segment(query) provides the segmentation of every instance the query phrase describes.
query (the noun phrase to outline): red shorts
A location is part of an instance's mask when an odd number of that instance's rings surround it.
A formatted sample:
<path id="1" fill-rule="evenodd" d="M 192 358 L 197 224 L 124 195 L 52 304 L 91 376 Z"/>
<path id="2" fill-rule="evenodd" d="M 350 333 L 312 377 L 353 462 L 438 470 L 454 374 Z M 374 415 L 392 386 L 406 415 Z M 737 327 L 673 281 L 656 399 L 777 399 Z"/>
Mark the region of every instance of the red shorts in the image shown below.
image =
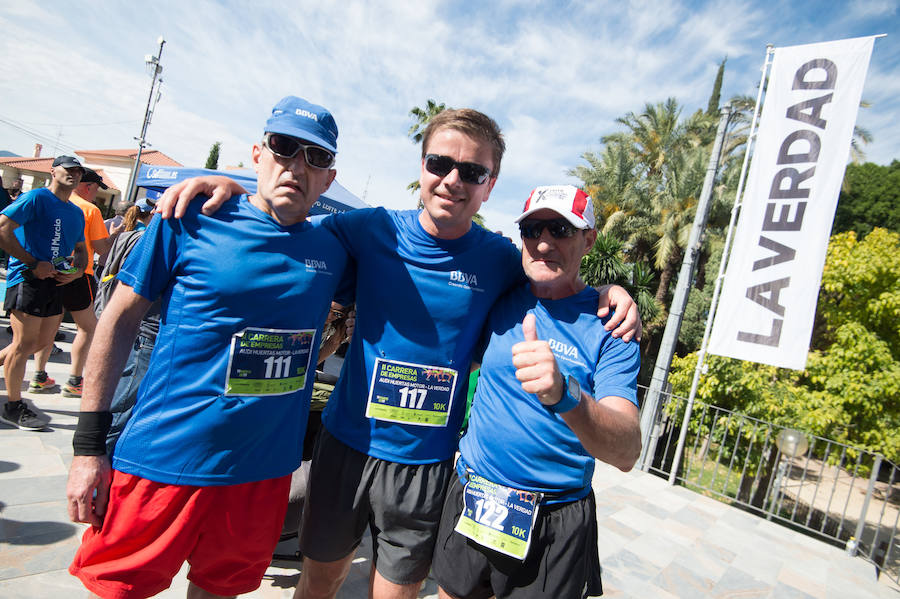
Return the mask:
<path id="1" fill-rule="evenodd" d="M 288 501 L 291 476 L 237 485 L 204 487 L 169 485 L 114 471 L 108 508 L 101 530 L 93 527 L 86 530 L 69 572 L 80 579 L 89 590 L 101 597 L 121 599 L 153 596 L 168 587 L 186 559 L 190 564 L 189 580 L 206 591 L 220 595 L 238 595 L 258 588 L 280 537 Z"/>

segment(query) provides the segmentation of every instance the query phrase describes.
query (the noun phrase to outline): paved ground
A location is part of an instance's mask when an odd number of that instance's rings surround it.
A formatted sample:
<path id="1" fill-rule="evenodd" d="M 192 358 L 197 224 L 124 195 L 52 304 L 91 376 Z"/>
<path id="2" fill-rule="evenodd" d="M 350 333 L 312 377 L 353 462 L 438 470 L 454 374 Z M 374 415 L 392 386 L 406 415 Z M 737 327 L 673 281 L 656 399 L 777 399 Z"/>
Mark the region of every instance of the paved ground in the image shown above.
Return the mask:
<path id="1" fill-rule="evenodd" d="M 842 550 L 679 487 L 670 487 L 664 480 L 642 472 L 622 473 L 599 463 L 594 481 L 597 494 L 600 556 L 606 597 L 626 599 L 666 598 L 770 598 L 863 599 L 900 596 L 894 587 L 876 578 L 875 568 L 860 558 L 849 558 Z M 72 454 L 71 439 L 79 403 L 60 394 L 25 394 L 26 399 L 52 419 L 49 431 L 25 433 L 0 422 L 0 597 L 36 599 L 87 596 L 82 586 L 66 572 L 83 528 L 68 521 L 65 507 L 65 480 Z M 290 563 L 276 562 L 268 571 L 261 588 L 246 597 L 263 598 L 289 598 L 300 571 Z M 365 598 L 371 557 L 365 549 L 358 557 L 339 598 Z M 68 352 L 74 330 L 66 324 L 67 341 L 57 344 L 65 350 L 47 367 L 51 377 L 63 383 L 68 373 Z M 183 571 L 161 598 L 184 597 L 187 583 Z M 0 348 L 9 342 L 6 319 L 0 319 Z M 429 580 L 419 597 L 435 597 L 434 583 Z M 279 551 L 292 552 L 287 541 Z M 27 378 L 34 372 L 30 362 Z"/>

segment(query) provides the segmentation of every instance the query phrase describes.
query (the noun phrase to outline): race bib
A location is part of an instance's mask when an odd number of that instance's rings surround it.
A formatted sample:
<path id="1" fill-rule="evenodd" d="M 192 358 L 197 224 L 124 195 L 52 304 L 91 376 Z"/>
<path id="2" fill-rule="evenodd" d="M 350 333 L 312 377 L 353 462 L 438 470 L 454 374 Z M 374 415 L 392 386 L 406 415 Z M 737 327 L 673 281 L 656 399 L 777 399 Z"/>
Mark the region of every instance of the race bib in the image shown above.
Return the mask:
<path id="1" fill-rule="evenodd" d="M 59 257 L 53 258 L 51 262 L 55 268 L 58 272 L 66 274 L 70 274 L 76 272 L 77 268 L 74 264 L 69 257 L 61 256 L 57 256 Z"/>
<path id="2" fill-rule="evenodd" d="M 401 362 L 378 358 L 375 363 L 365 416 L 379 420 L 426 426 L 443 427 L 447 425 L 458 373 L 454 369 Z"/>
<path id="3" fill-rule="evenodd" d="M 538 493 L 516 489 L 492 482 L 471 472 L 463 493 L 463 509 L 455 529 L 459 533 L 486 547 L 523 561 L 528 551 L 541 497 Z"/>
<path id="4" fill-rule="evenodd" d="M 297 391 L 305 387 L 310 364 L 312 343 L 315 336 L 315 329 L 297 330 L 247 328 L 232 337 L 231 347 L 225 387 L 225 395 L 252 396 L 282 395 Z"/>

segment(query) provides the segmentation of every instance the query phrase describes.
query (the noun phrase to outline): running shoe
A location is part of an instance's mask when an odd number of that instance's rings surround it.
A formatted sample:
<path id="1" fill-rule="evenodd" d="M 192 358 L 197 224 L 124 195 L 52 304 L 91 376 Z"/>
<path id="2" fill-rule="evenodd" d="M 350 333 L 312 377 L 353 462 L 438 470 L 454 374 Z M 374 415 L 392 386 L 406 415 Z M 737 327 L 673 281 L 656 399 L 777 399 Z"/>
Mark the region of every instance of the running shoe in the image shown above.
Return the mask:
<path id="1" fill-rule="evenodd" d="M 82 391 L 83 381 L 82 377 L 70 377 L 68 382 L 62 387 L 62 396 L 67 397 L 74 397 L 78 398 L 82 397 Z"/>
<path id="2" fill-rule="evenodd" d="M 22 430 L 33 431 L 38 431 L 44 429 L 47 425 L 49 420 L 40 417 L 31 410 L 24 401 L 7 402 L 0 413 L 0 420 L 4 421 Z"/>
<path id="3" fill-rule="evenodd" d="M 33 393 L 53 393 L 56 387 L 56 383 L 54 379 L 48 376 L 46 372 L 36 372 L 29 386 L 29 391 Z"/>

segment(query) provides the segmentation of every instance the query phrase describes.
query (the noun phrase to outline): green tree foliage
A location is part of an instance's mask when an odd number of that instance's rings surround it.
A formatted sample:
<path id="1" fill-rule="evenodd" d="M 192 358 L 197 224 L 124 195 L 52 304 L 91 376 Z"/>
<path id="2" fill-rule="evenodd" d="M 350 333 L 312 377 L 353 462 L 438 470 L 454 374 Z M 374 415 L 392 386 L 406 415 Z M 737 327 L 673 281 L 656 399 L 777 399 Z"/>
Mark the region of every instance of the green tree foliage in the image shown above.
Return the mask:
<path id="1" fill-rule="evenodd" d="M 663 102 L 646 104 L 640 113 L 631 112 L 616 120 L 625 130 L 603 137 L 604 148 L 601 154 L 586 152 L 582 157 L 588 164 L 575 167 L 569 173 L 580 178 L 592 197 L 602 233 L 614 236 L 624 242 L 623 253 L 628 263 L 650 265 L 657 283 L 654 302 L 647 304 L 661 309 L 652 311 L 659 316 L 650 320 L 644 314 L 645 330 L 651 335 L 665 320 L 665 303 L 680 265 L 702 186 L 718 116 L 712 117 L 698 111 L 686 119 L 681 119 L 681 107 L 673 97 Z M 724 195 L 724 188 L 717 188 L 717 197 Z"/>
<path id="2" fill-rule="evenodd" d="M 812 434 L 881 453 L 894 462 L 900 461 L 900 350 L 900 234 L 876 228 L 861 242 L 852 231 L 832 236 L 828 251 L 817 313 L 820 322 L 805 372 L 800 372 L 715 356 L 708 356 L 706 374 L 701 378 L 697 396 L 699 400 L 781 425 L 798 428 Z M 669 379 L 676 394 L 685 395 L 689 392 L 697 357 L 694 353 L 674 360 Z"/>
<path id="3" fill-rule="evenodd" d="M 221 142 L 217 141 L 211 146 L 206 163 L 204 168 L 216 170 L 218 166 L 219 155 L 221 146 Z"/>
<path id="4" fill-rule="evenodd" d="M 706 113 L 708 116 L 717 117 L 720 109 L 719 105 L 722 85 L 723 81 L 725 66 L 727 59 L 727 57 L 723 59 L 718 68 L 712 91 L 709 99 Z"/>
<path id="5" fill-rule="evenodd" d="M 860 242 L 854 232 L 841 233 L 833 236 L 829 245 L 822 281 L 818 312 L 827 327 L 816 340 L 816 347 L 825 346 L 833 340 L 838 330 L 845 324 L 858 323 L 887 343 L 895 359 L 900 359 L 900 234 L 877 227 Z"/>
<path id="6" fill-rule="evenodd" d="M 832 234 L 851 230 L 862 236 L 866 235 L 876 226 L 900 232 L 900 161 L 894 160 L 889 166 L 882 166 L 871 163 L 848 165 L 845 173 L 843 187 L 836 210 Z"/>

